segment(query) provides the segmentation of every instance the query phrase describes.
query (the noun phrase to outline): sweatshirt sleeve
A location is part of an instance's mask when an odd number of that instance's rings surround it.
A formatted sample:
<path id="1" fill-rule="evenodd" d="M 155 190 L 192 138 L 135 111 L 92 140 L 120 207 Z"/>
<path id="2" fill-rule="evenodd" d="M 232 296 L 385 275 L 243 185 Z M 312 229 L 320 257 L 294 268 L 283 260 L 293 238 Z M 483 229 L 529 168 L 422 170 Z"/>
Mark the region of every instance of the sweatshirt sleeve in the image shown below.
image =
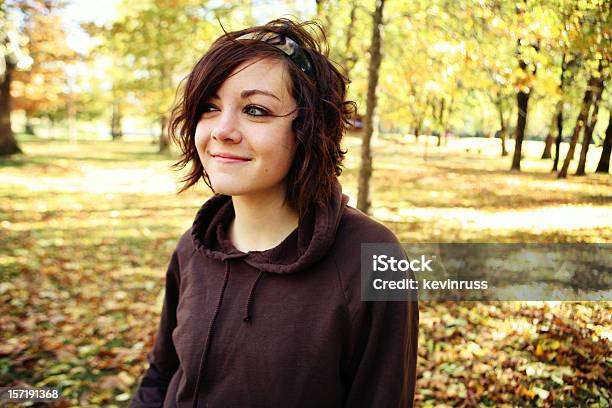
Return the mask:
<path id="1" fill-rule="evenodd" d="M 352 365 L 354 376 L 349 390 L 346 407 L 412 407 L 413 403 L 415 388 L 419 314 L 417 301 L 399 302 L 395 301 L 363 302 L 361 323 Z"/>
<path id="2" fill-rule="evenodd" d="M 180 365 L 172 339 L 172 333 L 177 324 L 176 313 L 179 296 L 179 265 L 177 252 L 174 250 L 167 270 L 165 284 L 165 292 L 161 318 L 153 349 L 148 355 L 149 367 L 145 372 L 140 384 L 136 391 L 130 404 L 131 408 L 162 407 L 170 380 Z"/>

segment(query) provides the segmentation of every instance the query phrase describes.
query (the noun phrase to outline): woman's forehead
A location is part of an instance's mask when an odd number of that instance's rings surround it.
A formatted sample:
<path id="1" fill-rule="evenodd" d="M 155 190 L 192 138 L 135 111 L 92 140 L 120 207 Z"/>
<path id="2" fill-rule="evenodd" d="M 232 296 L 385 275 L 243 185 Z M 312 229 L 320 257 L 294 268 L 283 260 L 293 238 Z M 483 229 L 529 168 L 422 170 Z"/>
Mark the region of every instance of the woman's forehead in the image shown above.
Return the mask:
<path id="1" fill-rule="evenodd" d="M 229 91 L 249 94 L 249 90 L 258 90 L 263 91 L 262 94 L 271 93 L 281 100 L 290 96 L 290 75 L 284 62 L 279 60 L 267 58 L 266 59 L 252 60 L 247 61 L 237 67 L 228 77 L 220 87 L 219 92 Z M 250 92 L 251 95 L 255 93 Z"/>

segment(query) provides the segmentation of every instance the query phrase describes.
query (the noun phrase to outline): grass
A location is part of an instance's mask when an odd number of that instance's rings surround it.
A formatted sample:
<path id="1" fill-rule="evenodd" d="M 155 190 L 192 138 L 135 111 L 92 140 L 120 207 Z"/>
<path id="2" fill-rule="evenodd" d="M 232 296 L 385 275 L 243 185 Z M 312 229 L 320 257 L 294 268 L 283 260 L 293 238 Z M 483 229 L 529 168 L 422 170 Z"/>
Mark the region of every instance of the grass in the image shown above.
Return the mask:
<path id="1" fill-rule="evenodd" d="M 0 160 L 0 363 L 0 385 L 60 386 L 70 406 L 125 406 L 145 366 L 145 354 L 151 346 L 158 317 L 164 271 L 177 239 L 190 225 L 198 208 L 210 195 L 203 185 L 177 197 L 177 176 L 169 169 L 177 153 L 158 155 L 154 144 L 90 141 L 70 142 L 30 138 L 21 140 L 25 155 Z M 508 172 L 510 157 L 499 158 L 499 141 L 488 139 L 456 139 L 440 149 L 428 144 L 426 159 L 424 137 L 419 142 L 391 136 L 375 140 L 372 214 L 391 228 L 405 242 L 612 242 L 612 194 L 609 175 L 596 174 L 559 180 L 549 170 L 551 162 L 538 159 L 543 144 L 526 141 L 522 173 Z M 508 302 L 478 303 L 424 302 L 421 306 L 421 327 L 418 369 L 417 400 L 420 406 L 520 405 L 525 406 L 608 406 L 610 399 L 610 303 Z M 345 191 L 355 204 L 360 140 L 350 137 L 344 141 L 349 153 L 341 180 Z M 600 149 L 591 148 L 586 172 L 593 172 Z"/>

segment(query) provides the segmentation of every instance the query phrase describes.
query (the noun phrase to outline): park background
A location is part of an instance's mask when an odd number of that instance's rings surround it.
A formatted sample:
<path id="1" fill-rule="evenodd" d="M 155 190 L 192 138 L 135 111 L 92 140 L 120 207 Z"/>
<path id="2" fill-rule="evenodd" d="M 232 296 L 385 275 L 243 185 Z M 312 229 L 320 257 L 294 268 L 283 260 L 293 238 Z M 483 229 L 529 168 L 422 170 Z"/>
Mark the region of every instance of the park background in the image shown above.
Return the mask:
<path id="1" fill-rule="evenodd" d="M 327 33 L 331 56 L 351 77 L 350 97 L 358 103 L 359 115 L 344 141 L 348 154 L 341 181 L 353 204 L 390 227 L 403 242 L 465 242 L 610 243 L 612 239 L 612 196 L 610 186 L 610 2 L 594 0 L 464 1 L 390 1 L 322 0 L 305 2 L 157 0 L 125 1 L 0 0 L 0 386 L 61 386 L 66 401 L 56 406 L 125 406 L 144 369 L 159 315 L 165 268 L 177 240 L 210 193 L 202 184 L 177 197 L 179 174 L 169 167 L 179 157 L 165 130 L 177 87 L 201 53 L 223 32 L 285 16 L 319 20 Z M 416 402 L 418 406 L 571 406 L 607 407 L 612 403 L 611 316 L 609 302 L 422 302 Z"/>

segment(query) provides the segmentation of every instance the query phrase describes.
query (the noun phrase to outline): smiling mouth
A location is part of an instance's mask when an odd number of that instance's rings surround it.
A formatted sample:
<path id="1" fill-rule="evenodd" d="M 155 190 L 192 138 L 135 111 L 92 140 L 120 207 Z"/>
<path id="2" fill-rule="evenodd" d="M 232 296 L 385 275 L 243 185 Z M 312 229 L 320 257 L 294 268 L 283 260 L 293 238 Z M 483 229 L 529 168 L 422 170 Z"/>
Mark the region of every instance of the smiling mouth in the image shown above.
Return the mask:
<path id="1" fill-rule="evenodd" d="M 245 163 L 251 161 L 251 159 L 233 155 L 220 153 L 222 154 L 211 154 L 211 155 L 215 161 L 223 163 Z"/>

